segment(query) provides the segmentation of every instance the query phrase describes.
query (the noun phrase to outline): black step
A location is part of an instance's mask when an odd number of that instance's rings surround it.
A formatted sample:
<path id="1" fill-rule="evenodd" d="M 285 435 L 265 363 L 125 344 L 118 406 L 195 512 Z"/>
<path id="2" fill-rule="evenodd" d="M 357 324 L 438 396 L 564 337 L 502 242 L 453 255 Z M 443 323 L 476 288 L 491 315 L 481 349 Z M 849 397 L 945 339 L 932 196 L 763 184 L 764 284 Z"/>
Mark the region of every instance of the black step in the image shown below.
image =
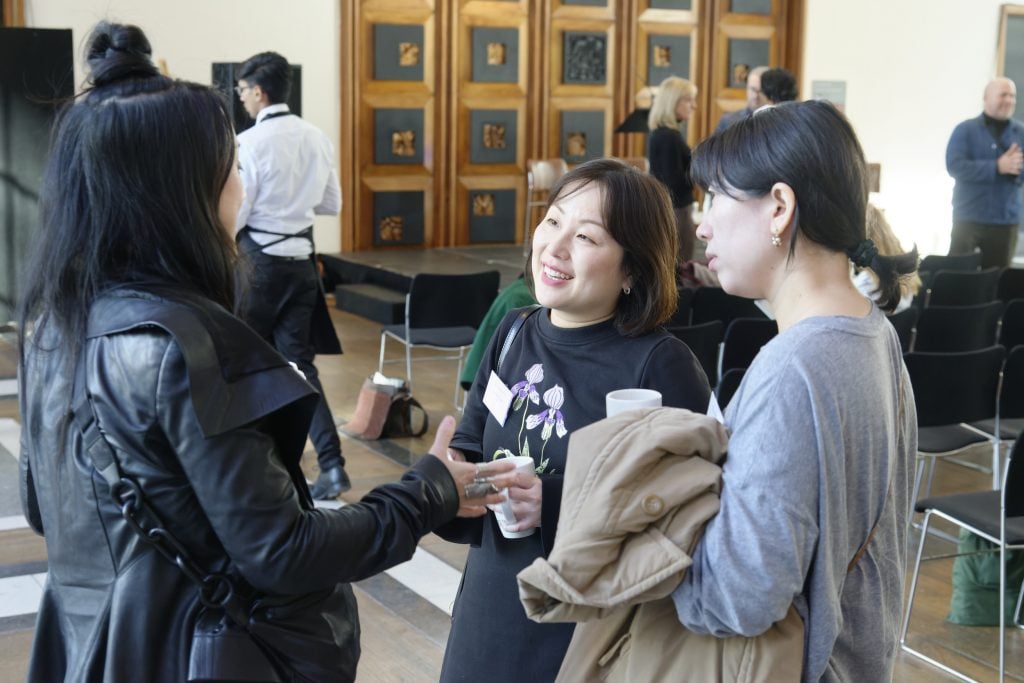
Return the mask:
<path id="1" fill-rule="evenodd" d="M 335 287 L 336 308 L 385 324 L 397 324 L 404 323 L 405 293 L 389 288 L 373 284 L 346 284 Z"/>

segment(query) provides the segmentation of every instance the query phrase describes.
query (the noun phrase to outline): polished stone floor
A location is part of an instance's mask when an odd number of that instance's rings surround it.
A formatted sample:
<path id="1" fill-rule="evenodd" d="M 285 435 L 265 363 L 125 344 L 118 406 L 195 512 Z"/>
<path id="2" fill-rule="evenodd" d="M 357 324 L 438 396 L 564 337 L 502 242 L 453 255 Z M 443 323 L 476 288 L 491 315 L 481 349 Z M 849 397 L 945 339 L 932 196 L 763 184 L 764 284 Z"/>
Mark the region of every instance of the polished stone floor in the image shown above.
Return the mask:
<path id="1" fill-rule="evenodd" d="M 465 559 L 465 548 L 428 536 L 412 561 L 356 585 L 363 632 L 359 680 L 370 682 L 436 681 L 449 628 L 451 608 Z M 26 528 L 17 499 L 15 455 L 19 430 L 16 398 L 0 398 L 0 682 L 23 680 L 41 584 L 46 572 L 46 554 L 43 541 Z M 995 681 L 995 629 L 957 627 L 943 621 L 949 604 L 951 560 L 930 562 L 923 575 L 919 603 L 912 626 L 913 642 L 938 658 L 963 669 L 978 680 Z M 380 326 L 355 316 L 331 310 L 346 351 L 345 356 L 320 358 L 318 364 L 331 407 L 340 424 L 353 415 L 358 390 L 364 378 L 376 370 Z M 341 502 L 354 502 L 378 484 L 396 479 L 403 469 L 401 464 L 421 455 L 429 445 L 433 429 L 424 438 L 370 442 L 344 437 L 344 449 L 354 486 Z M 454 361 L 427 361 L 414 364 L 414 394 L 428 409 L 433 427 L 444 414 L 455 412 L 451 400 L 455 372 Z M 955 466 L 942 466 L 936 476 L 936 493 L 984 488 L 986 476 Z M 956 680 L 927 665 L 900 654 L 894 680 L 912 682 Z M 1012 680 L 1024 680 L 1024 632 L 1013 631 L 1008 638 Z M 316 475 L 315 457 L 308 455 L 304 463 L 310 478 Z M 949 552 L 951 546 L 940 541 L 929 542 L 936 553 Z M 402 364 L 385 367 L 385 374 L 401 374 Z M 388 356 L 399 359 L 399 349 L 395 346 Z"/>

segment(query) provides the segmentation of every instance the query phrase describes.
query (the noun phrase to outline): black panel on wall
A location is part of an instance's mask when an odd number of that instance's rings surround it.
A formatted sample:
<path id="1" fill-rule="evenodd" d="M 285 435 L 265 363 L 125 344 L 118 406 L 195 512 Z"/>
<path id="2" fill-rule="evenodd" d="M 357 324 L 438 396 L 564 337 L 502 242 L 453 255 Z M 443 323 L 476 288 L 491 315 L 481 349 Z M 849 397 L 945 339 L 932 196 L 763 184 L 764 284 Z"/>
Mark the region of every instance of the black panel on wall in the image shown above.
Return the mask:
<path id="1" fill-rule="evenodd" d="M 237 84 L 238 78 L 237 73 L 242 63 L 212 63 L 212 79 L 213 87 L 222 93 L 227 98 L 232 119 L 237 133 L 242 131 L 252 126 L 254 122 L 249 116 L 240 102 L 234 89 Z M 292 74 L 292 84 L 287 103 L 291 112 L 297 115 L 302 116 L 302 65 L 291 64 Z"/>
<path id="2" fill-rule="evenodd" d="M 654 9 L 687 10 L 692 10 L 692 0 L 650 0 L 649 8 Z"/>
<path id="3" fill-rule="evenodd" d="M 374 221 L 374 246 L 422 244 L 424 239 L 424 193 L 420 191 L 385 191 L 373 193 Z"/>
<path id="4" fill-rule="evenodd" d="M 374 130 L 375 148 L 374 163 L 379 164 L 423 164 L 423 157 L 424 114 L 422 109 L 379 108 L 374 110 Z"/>
<path id="5" fill-rule="evenodd" d="M 747 76 L 750 70 L 758 66 L 765 66 L 769 65 L 770 42 L 765 39 L 729 39 L 728 44 L 729 66 L 728 82 L 729 87 L 740 88 L 746 87 Z"/>
<path id="6" fill-rule="evenodd" d="M 375 24 L 374 29 L 374 79 L 383 80 L 423 81 L 423 56 L 424 33 L 422 25 Z"/>
<path id="7" fill-rule="evenodd" d="M 651 86 L 657 86 L 661 81 L 670 76 L 689 78 L 690 74 L 690 55 L 691 45 L 689 36 L 669 35 L 650 35 L 648 41 L 648 73 L 647 84 Z"/>
<path id="8" fill-rule="evenodd" d="M 72 32 L 68 30 L 21 28 L 0 28 L 0 324 L 11 320 L 18 291 L 20 268 L 30 236 L 37 229 L 40 185 L 47 154 L 49 135 L 58 103 L 71 97 L 74 92 Z"/>
<path id="9" fill-rule="evenodd" d="M 607 75 L 607 35 L 603 33 L 564 31 L 563 36 L 563 84 L 605 84 Z"/>
<path id="10" fill-rule="evenodd" d="M 469 213 L 470 241 L 472 244 L 494 242 L 511 242 L 515 240 L 516 191 L 512 189 L 504 190 L 489 190 L 476 190 L 469 192 L 469 204 L 467 208 Z"/>
<path id="11" fill-rule="evenodd" d="M 517 134 L 517 110 L 471 110 L 470 115 L 470 164 L 488 164 L 501 163 L 514 164 L 516 160 Z"/>
<path id="12" fill-rule="evenodd" d="M 477 82 L 506 82 L 515 83 L 518 79 L 518 30 L 514 28 L 485 28 L 477 27 L 472 29 L 472 81 Z"/>
<path id="13" fill-rule="evenodd" d="M 605 156 L 604 147 L 604 111 L 582 111 L 568 110 L 561 113 L 561 155 L 568 163 L 577 163 Z"/>

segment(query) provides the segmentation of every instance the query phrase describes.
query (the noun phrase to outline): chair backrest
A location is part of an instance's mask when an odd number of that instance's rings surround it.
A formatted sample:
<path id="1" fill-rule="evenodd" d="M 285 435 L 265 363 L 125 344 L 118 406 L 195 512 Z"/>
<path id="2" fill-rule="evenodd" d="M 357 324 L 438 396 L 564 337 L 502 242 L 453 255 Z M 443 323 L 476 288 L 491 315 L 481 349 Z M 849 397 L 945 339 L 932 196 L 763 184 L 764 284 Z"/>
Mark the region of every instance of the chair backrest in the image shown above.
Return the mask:
<path id="1" fill-rule="evenodd" d="M 759 351 L 765 344 L 778 334 L 778 326 L 776 321 L 763 318 L 736 318 L 729 323 L 724 335 L 718 371 L 719 378 L 724 377 L 724 373 L 731 369 L 744 369 L 749 367 Z"/>
<path id="2" fill-rule="evenodd" d="M 414 275 L 407 300 L 407 316 L 410 328 L 478 327 L 498 293 L 500 274 L 497 270 L 467 274 L 431 274 L 423 273 Z"/>
<path id="3" fill-rule="evenodd" d="M 999 345 L 980 350 L 956 353 L 931 353 L 913 352 L 904 354 L 904 360 L 911 380 L 917 411 L 918 426 L 923 427 L 950 425 L 993 418 L 996 411 L 996 402 L 1001 367 L 1005 356 L 1005 349 Z"/>
<path id="4" fill-rule="evenodd" d="M 666 327 L 672 327 L 689 326 L 691 322 L 692 301 L 694 297 L 695 290 L 693 288 L 681 287 L 678 290 L 678 297 L 677 308 L 668 323 L 664 323 Z"/>
<path id="5" fill-rule="evenodd" d="M 981 251 L 975 251 L 967 254 L 947 255 L 929 255 L 924 257 L 920 263 L 918 271 L 932 272 L 936 272 L 940 270 L 961 271 L 976 271 L 980 269 L 981 265 Z"/>
<path id="6" fill-rule="evenodd" d="M 1015 442 L 1012 448 L 1003 490 L 1006 509 L 1005 513 L 1007 518 L 1019 517 L 1024 516 L 1024 433 L 1022 433 Z"/>
<path id="7" fill-rule="evenodd" d="M 711 385 L 715 384 L 717 377 L 716 367 L 719 347 L 723 337 L 724 324 L 720 321 L 710 321 L 702 324 L 689 326 L 671 326 L 666 329 L 686 344 L 698 359 Z"/>
<path id="8" fill-rule="evenodd" d="M 715 391 L 720 408 L 724 410 L 737 390 L 745 374 L 746 369 L 740 368 L 732 368 L 724 373 Z"/>
<path id="9" fill-rule="evenodd" d="M 998 266 L 980 271 L 968 271 L 940 270 L 934 273 L 928 288 L 925 300 L 925 306 L 964 306 L 980 304 L 996 300 L 996 292 L 1001 270 Z"/>
<path id="10" fill-rule="evenodd" d="M 996 341 L 999 322 L 1003 306 L 1001 302 L 996 301 L 974 306 L 932 306 L 921 310 L 916 327 L 913 351 L 930 352 L 958 352 L 982 349 L 994 345 Z"/>
<path id="11" fill-rule="evenodd" d="M 1010 267 L 1002 270 L 997 287 L 997 298 L 1005 302 L 1014 299 L 1024 299 L 1024 268 L 1014 268 Z"/>
<path id="12" fill-rule="evenodd" d="M 753 300 L 731 295 L 716 287 L 701 287 L 696 290 L 691 305 L 692 310 L 691 319 L 691 324 L 695 325 L 700 324 L 713 320 L 721 320 L 726 325 L 734 319 L 743 317 L 752 318 L 767 318 L 757 306 Z"/>
<path id="13" fill-rule="evenodd" d="M 1012 349 L 1016 346 L 1024 344 L 1024 299 L 1013 299 L 1006 302 L 1001 321 L 999 343 L 1008 349 Z"/>
<path id="14" fill-rule="evenodd" d="M 896 330 L 900 343 L 903 352 L 908 352 L 911 348 L 919 315 L 919 310 L 912 306 L 902 311 L 888 316 L 888 320 Z"/>
<path id="15" fill-rule="evenodd" d="M 1024 346 L 1017 346 L 1009 349 L 1003 368 L 998 407 L 1000 418 L 1024 418 Z"/>
<path id="16" fill-rule="evenodd" d="M 529 160 L 527 166 L 531 183 L 529 189 L 533 191 L 550 191 L 558 179 L 569 171 L 567 163 L 563 158 L 553 158 L 551 159 Z"/>

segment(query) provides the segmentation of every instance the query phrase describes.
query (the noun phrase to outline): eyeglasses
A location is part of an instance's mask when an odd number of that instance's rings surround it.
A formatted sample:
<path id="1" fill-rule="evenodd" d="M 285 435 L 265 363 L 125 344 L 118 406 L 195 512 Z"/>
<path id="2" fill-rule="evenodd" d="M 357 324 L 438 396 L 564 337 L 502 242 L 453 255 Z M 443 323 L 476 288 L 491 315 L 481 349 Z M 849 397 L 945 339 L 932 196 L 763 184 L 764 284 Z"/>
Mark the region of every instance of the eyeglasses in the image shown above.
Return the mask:
<path id="1" fill-rule="evenodd" d="M 254 86 L 246 85 L 239 85 L 234 87 L 234 91 L 235 91 L 237 95 L 241 96 L 244 91 L 252 88 Z"/>

